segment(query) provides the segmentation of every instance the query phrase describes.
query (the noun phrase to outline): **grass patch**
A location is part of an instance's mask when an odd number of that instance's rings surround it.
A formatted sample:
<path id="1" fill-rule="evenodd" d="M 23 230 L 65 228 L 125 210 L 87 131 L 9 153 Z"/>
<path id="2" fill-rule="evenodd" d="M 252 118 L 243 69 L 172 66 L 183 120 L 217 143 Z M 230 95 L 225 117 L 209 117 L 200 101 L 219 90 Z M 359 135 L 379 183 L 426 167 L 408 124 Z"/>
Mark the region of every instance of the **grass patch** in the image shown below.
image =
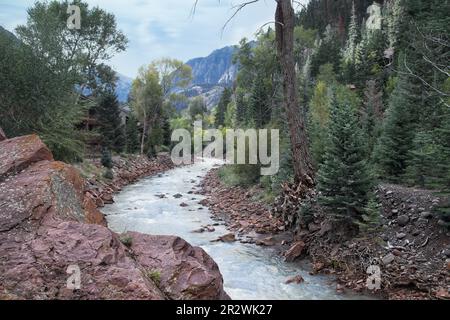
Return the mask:
<path id="1" fill-rule="evenodd" d="M 161 281 L 161 272 L 158 270 L 146 270 L 145 274 L 148 279 L 152 281 L 159 286 Z"/>
<path id="2" fill-rule="evenodd" d="M 133 240 L 131 236 L 127 235 L 124 235 L 120 236 L 119 240 L 120 240 L 122 244 L 129 248 L 132 246 Z"/>

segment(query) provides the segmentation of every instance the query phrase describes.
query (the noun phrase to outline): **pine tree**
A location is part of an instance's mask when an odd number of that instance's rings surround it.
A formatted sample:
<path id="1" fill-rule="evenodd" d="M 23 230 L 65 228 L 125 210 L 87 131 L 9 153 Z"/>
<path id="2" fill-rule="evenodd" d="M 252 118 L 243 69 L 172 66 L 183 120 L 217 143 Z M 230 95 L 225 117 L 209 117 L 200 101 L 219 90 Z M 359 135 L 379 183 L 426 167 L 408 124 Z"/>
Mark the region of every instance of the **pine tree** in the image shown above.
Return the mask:
<path id="1" fill-rule="evenodd" d="M 120 115 L 119 102 L 118 104 L 117 96 L 112 92 L 103 92 L 100 97 L 100 101 L 97 110 L 97 117 L 99 125 L 99 132 L 101 133 L 103 140 L 103 146 L 111 149 L 117 152 L 121 152 L 125 145 L 124 127 Z"/>
<path id="2" fill-rule="evenodd" d="M 330 119 L 330 99 L 327 86 L 325 82 L 319 81 L 315 87 L 313 96 L 310 103 L 309 126 L 309 134 L 311 146 L 311 153 L 316 167 L 320 166 L 323 162 L 326 144 L 327 142 L 327 131 Z"/>
<path id="3" fill-rule="evenodd" d="M 368 153 L 372 154 L 375 144 L 379 137 L 381 128 L 381 123 L 383 115 L 383 92 L 379 89 L 376 80 L 368 80 L 366 86 L 364 93 L 364 102 L 363 107 L 361 111 L 361 120 L 363 127 L 364 132 L 368 143 Z"/>
<path id="4" fill-rule="evenodd" d="M 382 132 L 375 150 L 375 158 L 383 177 L 394 181 L 404 174 L 410 156 L 409 151 L 413 146 L 414 135 L 417 125 L 417 116 L 420 99 L 417 94 L 421 91 L 409 76 L 401 74 L 398 80 L 395 88 L 391 95 L 388 108 L 386 112 L 386 117 L 383 125 Z"/>
<path id="5" fill-rule="evenodd" d="M 111 153 L 109 149 L 105 147 L 105 148 L 102 149 L 102 152 L 101 163 L 105 168 L 110 169 L 111 169 L 113 165 L 112 162 L 112 157 Z"/>
<path id="6" fill-rule="evenodd" d="M 436 165 L 436 161 L 438 154 L 436 144 L 431 134 L 427 132 L 418 132 L 415 136 L 412 144 L 413 148 L 409 151 L 410 158 L 407 162 L 408 166 L 406 170 L 406 179 L 411 183 L 422 187 L 431 186 L 435 180 L 436 172 L 435 173 Z"/>
<path id="7" fill-rule="evenodd" d="M 217 107 L 216 114 L 215 123 L 216 127 L 224 126 L 225 120 L 225 115 L 228 105 L 231 101 L 232 96 L 232 92 L 230 88 L 225 88 L 222 94 L 221 98 Z"/>
<path id="8" fill-rule="evenodd" d="M 366 161 L 366 147 L 362 139 L 362 134 L 356 113 L 350 105 L 346 104 L 339 106 L 333 102 L 328 140 L 329 139 L 325 155 L 325 160 L 318 173 L 318 189 L 321 193 L 319 201 L 336 220 L 344 225 L 354 225 L 357 221 L 361 221 L 370 196 L 370 192 L 373 185 L 372 177 Z"/>
<path id="9" fill-rule="evenodd" d="M 247 111 L 246 109 L 244 91 L 240 88 L 239 87 L 236 91 L 236 122 L 239 127 L 241 127 L 246 124 L 246 115 Z"/>
<path id="10" fill-rule="evenodd" d="M 139 134 L 138 122 L 136 118 L 133 114 L 130 114 L 130 116 L 127 122 L 126 127 L 126 149 L 127 153 L 133 154 L 138 152 L 140 147 Z"/>
<path id="11" fill-rule="evenodd" d="M 261 74 L 258 74 L 254 81 L 252 90 L 249 101 L 249 118 L 252 119 L 256 128 L 261 128 L 265 125 L 270 121 L 271 112 L 269 102 L 269 98 L 264 78 Z"/>
<path id="12" fill-rule="evenodd" d="M 348 37 L 345 49 L 343 56 L 344 56 L 344 62 L 350 64 L 354 64 L 355 62 L 355 56 L 358 40 L 358 30 L 357 19 L 354 0 L 352 6 L 352 11 L 351 20 L 349 26 Z"/>
<path id="13" fill-rule="evenodd" d="M 386 3 L 387 9 L 387 24 L 388 30 L 387 35 L 388 33 L 389 48 L 396 48 L 399 39 L 401 28 L 402 21 L 405 17 L 404 16 L 404 8 L 401 0 L 392 0 Z"/>

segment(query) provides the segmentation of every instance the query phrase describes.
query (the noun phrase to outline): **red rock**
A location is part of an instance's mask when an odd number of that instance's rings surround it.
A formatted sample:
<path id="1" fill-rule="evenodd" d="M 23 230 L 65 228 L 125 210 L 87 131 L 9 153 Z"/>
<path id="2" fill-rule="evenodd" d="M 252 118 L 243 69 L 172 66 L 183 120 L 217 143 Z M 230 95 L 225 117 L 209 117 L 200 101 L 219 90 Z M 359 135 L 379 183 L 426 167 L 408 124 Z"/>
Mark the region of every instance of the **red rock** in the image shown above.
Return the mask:
<path id="1" fill-rule="evenodd" d="M 106 193 L 102 195 L 102 198 L 101 198 L 105 205 L 106 204 L 113 204 L 114 202 L 113 195 L 110 193 Z"/>
<path id="2" fill-rule="evenodd" d="M 440 299 L 450 299 L 450 294 L 449 290 L 444 288 L 440 288 L 436 293 L 436 297 Z"/>
<path id="3" fill-rule="evenodd" d="M 45 160 L 52 161 L 53 157 L 51 153 L 37 135 L 30 135 L 28 136 L 20 137 L 2 141 L 0 143 L 0 181 L 10 174 L 15 174 L 30 166 L 31 164 Z"/>
<path id="4" fill-rule="evenodd" d="M 148 270 L 160 273 L 160 286 L 163 291 L 170 299 L 179 300 L 193 299 L 198 300 L 204 300 L 209 299 L 216 300 L 230 299 L 223 289 L 223 279 L 220 273 L 218 266 L 204 250 L 198 247 L 193 247 L 181 238 L 172 236 L 157 236 L 143 235 L 138 233 L 130 232 L 126 234 L 132 238 L 132 242 L 131 249 L 142 267 Z"/>
<path id="5" fill-rule="evenodd" d="M 202 249 L 192 247 L 183 240 L 173 237 L 163 237 L 132 234 L 136 251 L 131 253 L 121 242 L 117 235 L 105 227 L 104 217 L 96 208 L 94 195 L 84 190 L 85 182 L 73 167 L 60 162 L 54 162 L 49 152 L 35 135 L 1 142 L 0 147 L 6 146 L 10 153 L 0 155 L 2 171 L 12 176 L 0 182 L 0 299 L 143 299 L 147 300 L 172 298 L 225 299 L 229 298 L 223 290 L 223 280 L 216 264 Z M 79 267 L 81 272 L 81 288 L 77 290 L 67 289 L 67 268 L 72 265 Z M 149 268 L 163 270 L 162 282 L 149 276 Z M 23 171 L 17 174 L 18 168 Z M 158 257 L 156 262 L 152 257 Z"/>
<path id="6" fill-rule="evenodd" d="M 44 223 L 34 234 L 21 230 L 0 233 L 0 255 L 2 263 L 0 265 L 1 282 L 6 291 L 11 294 L 17 299 L 130 299 L 161 300 L 166 298 L 157 286 L 143 275 L 140 265 L 126 254 L 125 248 L 111 231 L 101 226 L 68 221 L 64 222 L 60 221 L 51 225 Z M 77 265 L 81 272 L 81 290 L 71 290 L 67 288 L 67 280 L 69 276 L 66 272 L 69 265 Z"/>
<path id="7" fill-rule="evenodd" d="M 284 254 L 285 260 L 288 262 L 292 262 L 302 254 L 305 247 L 305 243 L 302 241 L 298 241 L 292 245 L 290 249 L 287 250 Z"/>

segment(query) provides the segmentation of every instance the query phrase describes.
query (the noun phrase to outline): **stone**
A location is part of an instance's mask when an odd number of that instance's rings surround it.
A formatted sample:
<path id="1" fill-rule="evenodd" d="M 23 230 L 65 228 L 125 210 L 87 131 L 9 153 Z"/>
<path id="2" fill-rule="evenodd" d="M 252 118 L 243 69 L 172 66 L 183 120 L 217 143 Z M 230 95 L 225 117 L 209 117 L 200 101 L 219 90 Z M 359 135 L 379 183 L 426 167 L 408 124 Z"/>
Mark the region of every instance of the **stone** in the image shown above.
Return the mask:
<path id="1" fill-rule="evenodd" d="M 269 237 L 259 240 L 256 241 L 256 244 L 262 246 L 273 246 L 275 245 L 275 241 L 273 237 Z"/>
<path id="2" fill-rule="evenodd" d="M 409 222 L 409 216 L 405 215 L 400 215 L 397 219 L 397 221 L 396 219 L 398 225 L 404 227 L 402 226 L 406 226 Z"/>
<path id="3" fill-rule="evenodd" d="M 390 264 L 395 260 L 395 256 L 391 253 L 388 254 L 382 258 L 382 263 L 386 266 Z"/>
<path id="4" fill-rule="evenodd" d="M 303 252 L 305 248 L 305 244 L 303 241 L 299 241 L 295 243 L 284 253 L 285 261 L 288 262 L 292 262 L 300 256 Z"/>
<path id="5" fill-rule="evenodd" d="M 407 235 L 404 233 L 397 233 L 396 236 L 396 238 L 400 240 L 405 238 Z"/>
<path id="6" fill-rule="evenodd" d="M 141 234 L 132 232 L 126 234 L 132 238 L 132 242 L 131 249 L 135 256 L 138 263 L 146 270 L 160 273 L 159 286 L 168 298 L 175 300 L 228 300 L 229 296 L 225 292 L 223 288 L 223 279 L 221 274 L 217 265 L 207 253 L 201 248 L 192 246 L 181 238 L 172 236 L 154 236 Z"/>
<path id="7" fill-rule="evenodd" d="M 180 204 L 180 207 L 188 207 L 189 205 L 183 202 L 183 203 Z"/>
<path id="8" fill-rule="evenodd" d="M 288 279 L 285 283 L 286 284 L 293 284 L 291 283 L 299 284 L 304 282 L 305 281 L 303 277 L 300 275 L 298 275 Z"/>
<path id="9" fill-rule="evenodd" d="M 179 194 L 175 194 L 173 197 L 177 199 L 184 197 L 183 196 L 183 195 L 178 193 Z"/>
<path id="10" fill-rule="evenodd" d="M 436 297 L 439 299 L 450 299 L 450 294 L 449 289 L 444 288 L 440 288 L 436 293 Z"/>
<path id="11" fill-rule="evenodd" d="M 430 219 L 434 216 L 433 215 L 431 212 L 427 212 L 425 211 L 421 213 L 420 216 L 421 218 L 426 219 Z"/>
<path id="12" fill-rule="evenodd" d="M 211 241 L 214 242 L 223 242 L 228 243 L 235 242 L 236 240 L 235 234 L 231 233 L 227 234 L 218 238 L 218 239 Z"/>
<path id="13" fill-rule="evenodd" d="M 0 154 L 0 181 L 10 174 L 16 174 L 33 164 L 40 161 L 53 161 L 53 156 L 50 151 L 40 139 L 37 135 L 28 135 L 30 136 L 25 136 L 2 141 L 0 143 L 0 150 L 3 150 Z"/>
<path id="14" fill-rule="evenodd" d="M 112 204 L 114 203 L 114 199 L 112 194 L 110 193 L 105 193 L 102 197 L 102 199 L 105 205 L 106 204 Z"/>

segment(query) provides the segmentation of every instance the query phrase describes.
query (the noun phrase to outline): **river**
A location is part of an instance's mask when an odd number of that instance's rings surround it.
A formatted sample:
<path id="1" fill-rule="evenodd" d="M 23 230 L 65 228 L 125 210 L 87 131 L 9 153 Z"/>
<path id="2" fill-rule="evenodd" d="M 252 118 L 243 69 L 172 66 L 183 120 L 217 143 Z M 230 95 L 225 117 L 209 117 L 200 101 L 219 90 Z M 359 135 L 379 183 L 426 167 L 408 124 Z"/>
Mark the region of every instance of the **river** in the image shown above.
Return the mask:
<path id="1" fill-rule="evenodd" d="M 180 236 L 193 245 L 202 247 L 217 263 L 223 276 L 225 290 L 232 299 L 254 300 L 325 299 L 360 299 L 365 297 L 337 293 L 332 278 L 328 276 L 310 276 L 308 272 L 308 264 L 300 265 L 296 263 L 286 263 L 270 249 L 251 244 L 210 242 L 220 236 L 229 233 L 223 224 L 215 227 L 215 232 L 195 233 L 191 232 L 205 225 L 214 224 L 218 221 L 213 221 L 207 208 L 197 204 L 204 197 L 196 194 L 189 194 L 213 166 L 217 165 L 218 161 L 211 159 L 206 159 L 202 162 L 177 168 L 156 176 L 143 179 L 132 185 L 125 187 L 115 198 L 115 203 L 107 206 L 103 209 L 110 228 L 116 232 L 134 231 L 148 234 Z M 304 278 L 306 282 L 299 284 L 285 284 L 286 280 L 299 274 Z M 174 198 L 175 194 L 181 194 L 182 198 Z M 187 207 L 180 206 L 181 203 L 187 203 Z"/>

